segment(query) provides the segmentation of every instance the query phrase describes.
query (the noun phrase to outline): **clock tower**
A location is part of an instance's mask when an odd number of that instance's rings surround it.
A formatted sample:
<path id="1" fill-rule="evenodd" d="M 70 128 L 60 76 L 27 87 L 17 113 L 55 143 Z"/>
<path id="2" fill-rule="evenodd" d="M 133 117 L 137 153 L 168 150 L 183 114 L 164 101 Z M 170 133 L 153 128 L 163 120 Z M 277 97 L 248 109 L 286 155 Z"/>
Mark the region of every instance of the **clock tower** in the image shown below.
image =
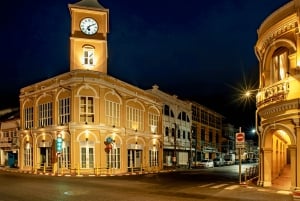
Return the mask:
<path id="1" fill-rule="evenodd" d="M 97 0 L 82 0 L 74 4 L 68 4 L 71 16 L 71 24 L 70 47 L 70 71 L 80 69 L 85 69 L 107 73 L 107 60 L 108 56 L 107 45 L 107 34 L 109 31 L 108 22 L 109 14 L 109 10 L 100 5 Z"/>

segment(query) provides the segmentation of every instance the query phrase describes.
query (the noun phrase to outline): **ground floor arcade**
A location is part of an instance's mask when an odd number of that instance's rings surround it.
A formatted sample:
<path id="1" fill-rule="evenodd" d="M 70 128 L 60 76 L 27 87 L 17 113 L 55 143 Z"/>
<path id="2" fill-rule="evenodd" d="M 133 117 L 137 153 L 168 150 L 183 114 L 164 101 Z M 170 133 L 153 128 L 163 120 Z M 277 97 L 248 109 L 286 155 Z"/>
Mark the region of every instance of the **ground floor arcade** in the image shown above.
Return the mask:
<path id="1" fill-rule="evenodd" d="M 114 174 L 139 171 L 147 171 L 160 170 L 162 167 L 162 147 L 158 136 L 153 135 L 146 136 L 140 133 L 125 133 L 125 129 L 114 132 L 97 129 L 87 129 L 75 128 L 77 129 L 61 130 L 48 132 L 32 131 L 26 131 L 21 134 L 21 138 L 18 165 L 21 170 L 29 170 L 34 172 L 41 171 L 48 171 L 54 173 L 89 174 L 98 174 L 105 173 Z M 58 138 L 62 138 L 62 144 L 58 145 Z"/>
<path id="2" fill-rule="evenodd" d="M 291 191 L 298 191 L 300 188 L 300 160 L 298 159 L 300 154 L 300 149 L 296 147 L 300 147 L 300 137 L 297 138 L 297 133 L 300 134 L 299 127 L 295 123 L 291 121 L 287 122 L 278 122 L 280 121 L 270 124 L 264 124 L 261 129 L 259 135 L 259 142 L 260 146 L 259 155 L 259 170 L 258 185 L 266 187 L 275 186 L 280 186 L 279 178 L 284 176 L 286 181 L 281 184 L 286 187 L 288 185 Z M 289 171 L 286 170 L 288 166 Z"/>

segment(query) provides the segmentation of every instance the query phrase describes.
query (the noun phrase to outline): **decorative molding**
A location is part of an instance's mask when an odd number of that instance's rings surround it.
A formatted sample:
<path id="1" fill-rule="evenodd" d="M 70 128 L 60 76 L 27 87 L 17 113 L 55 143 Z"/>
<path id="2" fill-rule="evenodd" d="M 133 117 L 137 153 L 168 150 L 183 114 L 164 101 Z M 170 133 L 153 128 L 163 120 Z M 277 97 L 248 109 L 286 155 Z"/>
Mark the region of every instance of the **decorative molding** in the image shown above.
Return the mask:
<path id="1" fill-rule="evenodd" d="M 270 117 L 285 113 L 286 111 L 294 109 L 298 109 L 299 108 L 299 104 L 298 99 L 294 99 L 294 100 L 283 102 L 282 102 L 279 104 L 275 104 L 269 107 L 263 109 L 259 111 L 259 115 L 264 118 L 270 118 Z"/>

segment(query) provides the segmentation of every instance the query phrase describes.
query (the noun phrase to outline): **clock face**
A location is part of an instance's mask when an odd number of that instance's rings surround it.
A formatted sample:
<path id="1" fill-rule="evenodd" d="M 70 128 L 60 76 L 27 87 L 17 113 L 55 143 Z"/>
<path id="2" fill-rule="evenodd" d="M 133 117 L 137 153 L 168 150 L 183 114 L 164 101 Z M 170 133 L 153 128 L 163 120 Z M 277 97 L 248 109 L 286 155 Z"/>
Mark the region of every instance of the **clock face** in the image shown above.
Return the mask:
<path id="1" fill-rule="evenodd" d="M 96 21 L 94 19 L 90 18 L 84 18 L 80 23 L 80 27 L 82 32 L 88 35 L 92 35 L 96 33 L 98 29 L 98 25 Z"/>

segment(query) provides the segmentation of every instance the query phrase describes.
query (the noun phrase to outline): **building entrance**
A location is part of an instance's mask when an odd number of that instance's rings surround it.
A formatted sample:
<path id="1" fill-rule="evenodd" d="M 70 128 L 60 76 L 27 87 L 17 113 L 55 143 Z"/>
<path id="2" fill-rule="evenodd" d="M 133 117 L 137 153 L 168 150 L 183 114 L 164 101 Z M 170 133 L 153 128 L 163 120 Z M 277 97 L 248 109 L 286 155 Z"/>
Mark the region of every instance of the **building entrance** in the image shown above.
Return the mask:
<path id="1" fill-rule="evenodd" d="M 142 150 L 135 150 L 129 149 L 128 152 L 128 171 L 137 171 L 141 170 L 142 158 Z"/>
<path id="2" fill-rule="evenodd" d="M 40 147 L 40 166 L 43 167 L 50 167 L 52 163 L 51 156 L 51 148 L 49 147 Z"/>

